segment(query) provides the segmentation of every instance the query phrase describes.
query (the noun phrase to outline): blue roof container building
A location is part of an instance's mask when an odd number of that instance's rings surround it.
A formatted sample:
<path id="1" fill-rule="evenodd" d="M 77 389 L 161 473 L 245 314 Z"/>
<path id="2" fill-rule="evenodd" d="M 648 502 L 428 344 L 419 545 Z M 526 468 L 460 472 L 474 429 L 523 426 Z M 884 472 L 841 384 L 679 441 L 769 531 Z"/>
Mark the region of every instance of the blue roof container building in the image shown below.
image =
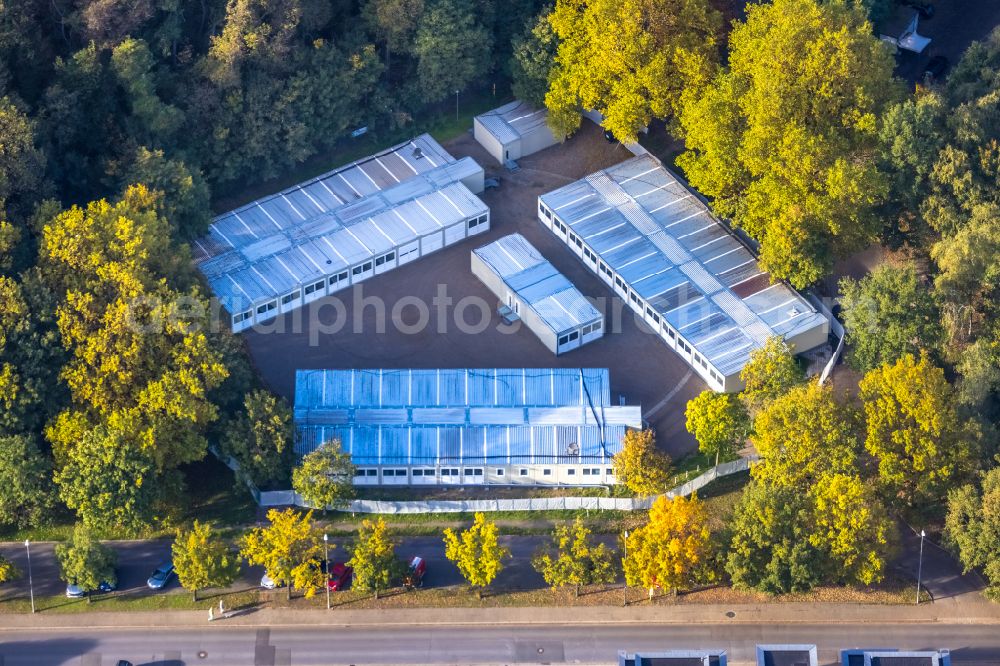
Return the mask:
<path id="1" fill-rule="evenodd" d="M 337 439 L 358 468 L 357 484 L 556 485 L 600 485 L 614 482 L 610 461 L 620 450 L 626 429 L 642 427 L 641 407 L 612 405 L 608 369 L 419 369 L 299 370 L 296 374 L 295 405 L 296 453 L 303 455 L 328 440 Z"/>
<path id="2" fill-rule="evenodd" d="M 876 648 L 841 650 L 841 666 L 951 666 L 950 650 L 901 651 L 896 649 Z"/>
<path id="3" fill-rule="evenodd" d="M 778 644 L 774 645 L 756 645 L 756 666 L 818 666 L 818 657 L 816 645 L 800 644 Z"/>
<path id="4" fill-rule="evenodd" d="M 619 652 L 619 666 L 727 666 L 727 653 L 723 650 L 670 650 L 662 652 L 646 652 L 631 654 L 624 652 Z"/>
<path id="5" fill-rule="evenodd" d="M 535 333 L 549 350 L 558 355 L 600 338 L 604 333 L 604 316 L 520 234 L 511 234 L 473 251 L 471 260 L 473 273 L 501 300 L 501 313 L 509 320 L 520 319 L 531 331 Z"/>
<path id="6" fill-rule="evenodd" d="M 483 190 L 484 170 L 471 158 L 454 159 L 431 137 L 426 134 L 216 217 L 207 236 L 193 242 L 193 256 L 221 305 L 230 313 L 232 330 L 238 332 L 489 229 L 489 209 L 476 195 Z"/>
<path id="7" fill-rule="evenodd" d="M 734 391 L 742 389 L 739 374 L 753 350 L 762 347 L 770 336 L 782 336 L 799 354 L 827 343 L 830 322 L 798 293 L 784 283 L 774 283 L 747 248 L 712 214 L 708 207 L 653 156 L 643 154 L 539 197 L 538 219 L 560 239 L 710 385 L 716 391 Z"/>

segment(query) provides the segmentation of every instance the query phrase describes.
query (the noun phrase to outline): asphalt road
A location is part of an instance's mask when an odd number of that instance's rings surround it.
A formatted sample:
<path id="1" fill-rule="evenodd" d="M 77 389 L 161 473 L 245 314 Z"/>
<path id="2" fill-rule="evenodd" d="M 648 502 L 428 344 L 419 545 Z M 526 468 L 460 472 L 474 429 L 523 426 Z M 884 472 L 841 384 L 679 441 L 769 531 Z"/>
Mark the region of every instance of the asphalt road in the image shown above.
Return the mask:
<path id="1" fill-rule="evenodd" d="M 751 664 L 756 643 L 816 643 L 821 664 L 835 664 L 838 649 L 855 647 L 950 648 L 955 665 L 982 666 L 1000 664 L 1000 634 L 995 626 L 957 625 L 866 625 L 804 625 L 782 626 L 739 625 L 489 626 L 447 626 L 367 628 L 333 627 L 302 629 L 239 629 L 143 630 L 0 633 L 0 666 L 114 666 L 117 659 L 127 659 L 136 664 L 164 666 L 292 666 L 330 664 L 482 664 L 544 663 L 616 664 L 618 650 L 658 650 L 706 647 L 726 649 L 732 666 Z"/>
<path id="2" fill-rule="evenodd" d="M 170 558 L 170 540 L 130 541 L 105 542 L 118 553 L 119 591 L 134 591 L 138 594 L 159 594 L 145 588 L 147 578 L 160 563 Z M 507 536 L 500 539 L 513 555 L 498 578 L 495 588 L 504 590 L 541 588 L 545 583 L 533 569 L 530 561 L 533 554 L 548 538 L 540 536 Z M 396 552 L 404 559 L 417 555 L 424 557 L 428 563 L 425 586 L 447 586 L 463 584 L 456 567 L 445 559 L 443 540 L 436 536 L 402 538 Z M 56 596 L 64 593 L 66 584 L 59 579 L 59 570 L 52 543 L 40 543 L 31 545 L 31 557 L 34 592 L 37 596 Z M 237 590 L 258 586 L 263 572 L 263 568 L 243 566 L 239 580 L 230 589 Z M 22 571 L 27 572 L 27 558 L 24 546 L 6 543 L 0 546 L 0 554 L 14 561 Z M 0 600 L 29 594 L 27 575 L 0 588 Z M 343 561 L 350 556 L 344 548 L 349 539 L 332 539 L 330 543 L 338 545 L 329 552 L 331 561 Z M 175 576 L 167 586 L 167 591 L 177 591 L 179 587 Z"/>

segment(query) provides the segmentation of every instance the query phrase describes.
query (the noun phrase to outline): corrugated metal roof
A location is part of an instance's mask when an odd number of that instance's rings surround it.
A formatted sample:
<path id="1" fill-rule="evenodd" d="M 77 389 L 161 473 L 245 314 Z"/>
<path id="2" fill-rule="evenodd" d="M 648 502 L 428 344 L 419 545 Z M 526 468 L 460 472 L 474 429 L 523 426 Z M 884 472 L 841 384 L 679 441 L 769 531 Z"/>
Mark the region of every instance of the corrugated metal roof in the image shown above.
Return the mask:
<path id="1" fill-rule="evenodd" d="M 470 158 L 455 160 L 431 137 L 426 134 L 215 218 L 207 236 L 193 243 L 195 259 L 218 299 L 234 313 L 263 300 L 273 299 L 333 273 L 369 259 L 416 238 L 486 212 L 488 207 L 459 181 L 483 170 Z"/>
<path id="2" fill-rule="evenodd" d="M 619 451 L 627 427 L 641 428 L 641 407 L 611 405 L 608 369 L 565 369 L 301 370 L 296 372 L 295 419 L 297 433 L 296 452 L 303 454 L 336 437 L 357 464 L 485 463 L 490 462 L 606 462 Z"/>
<path id="3" fill-rule="evenodd" d="M 502 144 L 508 144 L 546 124 L 547 120 L 547 109 L 537 109 L 527 103 L 519 101 L 514 101 L 476 117 L 480 124 Z"/>
<path id="4" fill-rule="evenodd" d="M 474 251 L 526 304 L 536 312 L 542 321 L 558 335 L 602 319 L 601 313 L 549 262 L 521 234 L 510 234 Z"/>
<path id="5" fill-rule="evenodd" d="M 770 335 L 792 336 L 827 324 L 824 318 L 803 297 L 782 282 L 773 284 L 746 247 L 712 214 L 706 205 L 655 158 L 643 154 L 539 197 L 543 202 L 661 315 L 724 375 L 733 375 L 745 365 L 752 350 L 761 347 Z"/>

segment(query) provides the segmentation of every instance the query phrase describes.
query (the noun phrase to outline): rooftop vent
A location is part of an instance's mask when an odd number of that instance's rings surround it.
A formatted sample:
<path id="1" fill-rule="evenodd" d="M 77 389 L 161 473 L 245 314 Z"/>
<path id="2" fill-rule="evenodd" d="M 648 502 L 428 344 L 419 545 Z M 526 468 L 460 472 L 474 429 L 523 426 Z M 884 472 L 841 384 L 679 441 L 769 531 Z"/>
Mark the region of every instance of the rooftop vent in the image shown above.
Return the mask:
<path id="1" fill-rule="evenodd" d="M 413 149 L 412 155 L 414 159 L 418 160 L 424 157 L 422 150 L 419 146 L 418 146 Z"/>
<path id="2" fill-rule="evenodd" d="M 569 456 L 580 456 L 580 448 L 578 443 L 574 442 L 570 442 L 566 448 L 566 454 Z"/>

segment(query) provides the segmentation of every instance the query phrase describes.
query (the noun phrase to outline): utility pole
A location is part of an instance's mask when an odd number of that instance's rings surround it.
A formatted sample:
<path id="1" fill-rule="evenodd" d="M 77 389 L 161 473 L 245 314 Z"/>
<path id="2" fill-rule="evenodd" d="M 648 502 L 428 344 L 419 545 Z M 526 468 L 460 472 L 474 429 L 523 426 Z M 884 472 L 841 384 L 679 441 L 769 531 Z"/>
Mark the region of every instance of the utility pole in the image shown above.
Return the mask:
<path id="1" fill-rule="evenodd" d="M 629 535 L 628 529 L 624 531 L 623 547 L 623 566 L 625 561 L 627 561 L 627 539 Z M 627 577 L 623 584 L 623 607 L 627 607 Z M 623 567 L 623 577 L 624 575 L 624 565 Z"/>
<path id="2" fill-rule="evenodd" d="M 327 610 L 331 610 L 331 604 L 329 582 L 330 582 L 329 575 L 328 546 L 328 534 L 324 533 L 323 537 L 324 547 L 324 562 L 325 582 L 327 606 Z"/>
<path id="3" fill-rule="evenodd" d="M 32 571 L 30 555 L 30 543 L 27 538 L 24 543 L 26 549 L 29 579 L 29 589 L 31 608 L 33 615 L 36 611 L 33 593 L 33 588 Z"/>
<path id="4" fill-rule="evenodd" d="M 922 559 L 925 536 L 925 530 L 922 529 L 920 534 L 921 540 L 920 545 L 918 565 L 918 572 L 916 594 L 916 604 L 920 605 L 920 595 L 922 572 Z"/>

